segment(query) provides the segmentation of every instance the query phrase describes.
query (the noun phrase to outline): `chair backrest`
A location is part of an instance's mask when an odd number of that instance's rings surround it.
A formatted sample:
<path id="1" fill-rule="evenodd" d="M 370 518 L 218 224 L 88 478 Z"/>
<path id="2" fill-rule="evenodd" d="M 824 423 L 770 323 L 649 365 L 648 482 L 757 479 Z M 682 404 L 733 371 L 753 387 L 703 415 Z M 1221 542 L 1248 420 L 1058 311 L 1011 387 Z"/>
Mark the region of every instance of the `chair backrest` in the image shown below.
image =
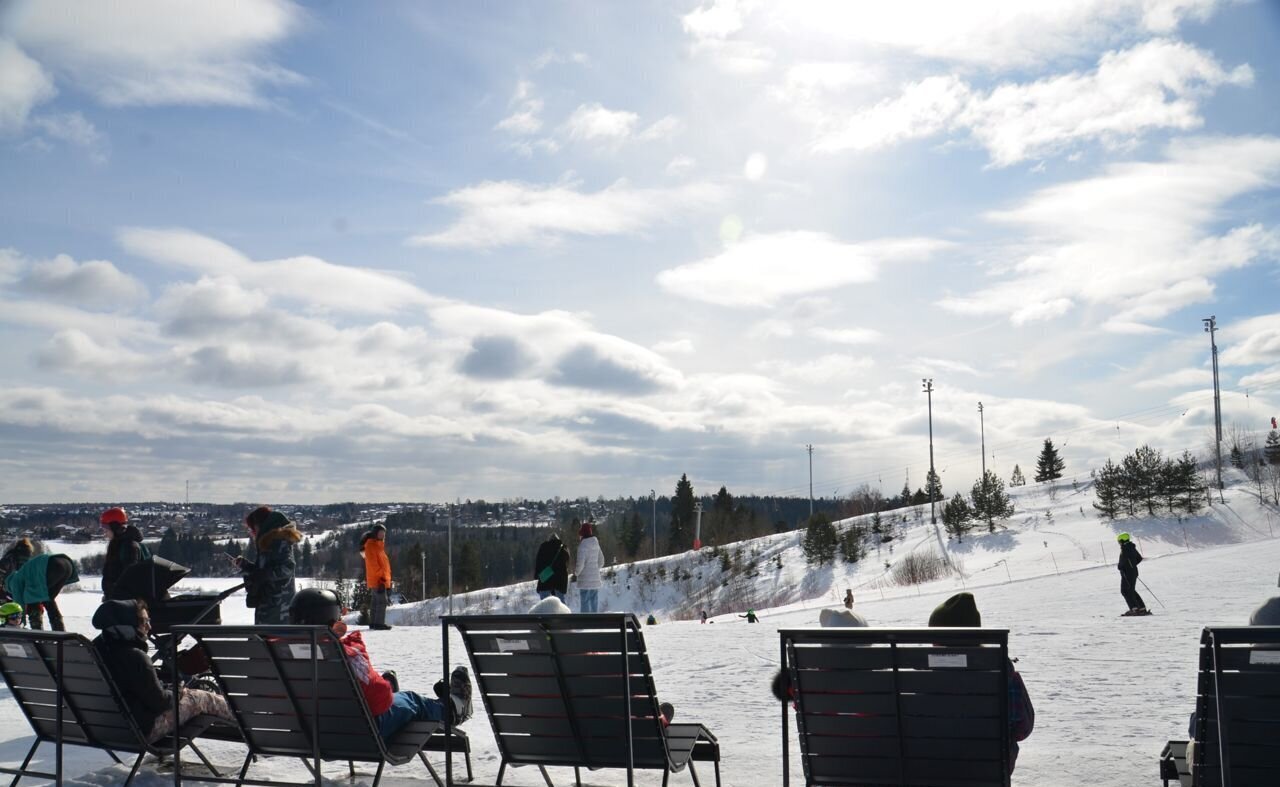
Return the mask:
<path id="1" fill-rule="evenodd" d="M 191 635 L 208 653 L 210 668 L 236 717 L 249 748 L 257 754 L 368 761 L 401 760 L 389 756 L 374 725 L 355 675 L 343 655 L 341 643 L 323 626 L 178 626 L 173 629 L 176 636 Z"/>
<path id="2" fill-rule="evenodd" d="M 784 663 L 796 694 L 797 722 L 804 773 L 809 784 L 838 785 L 1003 785 L 1009 785 L 1009 663 L 1007 655 L 1007 631 L 988 629 L 914 629 L 832 628 L 780 631 Z"/>
<path id="3" fill-rule="evenodd" d="M 1208 627 L 1202 631 L 1197 710 L 1196 783 L 1202 787 L 1251 787 L 1255 785 L 1276 785 L 1280 771 L 1280 626 Z"/>
<path id="4" fill-rule="evenodd" d="M 59 739 L 57 719 L 59 673 L 61 678 L 62 719 L 61 739 L 65 743 L 91 746 L 135 753 L 149 749 L 111 677 L 105 668 L 91 642 L 80 634 L 0 628 L 0 672 L 34 731 L 41 740 L 54 741 Z M 60 648 L 62 664 L 58 664 Z"/>
<path id="5" fill-rule="evenodd" d="M 448 616 L 443 622 L 460 630 L 503 759 L 516 764 L 557 764 L 625 768 L 630 754 L 634 768 L 668 768 L 671 762 L 643 638 L 635 615 L 617 613 L 537 616 Z"/>

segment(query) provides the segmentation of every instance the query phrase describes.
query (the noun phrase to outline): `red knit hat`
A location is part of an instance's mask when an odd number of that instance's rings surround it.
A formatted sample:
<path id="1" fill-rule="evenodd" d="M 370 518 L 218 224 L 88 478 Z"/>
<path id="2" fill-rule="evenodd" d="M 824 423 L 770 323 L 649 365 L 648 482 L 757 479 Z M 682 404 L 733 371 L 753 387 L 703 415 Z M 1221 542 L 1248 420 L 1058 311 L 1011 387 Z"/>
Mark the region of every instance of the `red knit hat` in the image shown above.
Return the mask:
<path id="1" fill-rule="evenodd" d="M 594 535 L 593 523 L 589 521 L 582 523 L 579 532 L 580 538 L 586 538 Z"/>

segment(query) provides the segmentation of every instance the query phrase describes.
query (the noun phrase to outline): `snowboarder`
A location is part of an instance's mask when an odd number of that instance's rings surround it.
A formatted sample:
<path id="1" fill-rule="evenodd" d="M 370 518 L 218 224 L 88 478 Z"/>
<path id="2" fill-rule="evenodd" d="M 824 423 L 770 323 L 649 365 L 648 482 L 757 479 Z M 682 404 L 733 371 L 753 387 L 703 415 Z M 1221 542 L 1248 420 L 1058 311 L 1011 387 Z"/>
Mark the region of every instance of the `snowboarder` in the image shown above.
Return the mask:
<path id="1" fill-rule="evenodd" d="M 704 609 L 700 611 L 700 624 L 706 624 L 708 616 L 706 610 Z"/>
<path id="2" fill-rule="evenodd" d="M 564 603 L 568 585 L 568 570 L 569 554 L 558 534 L 553 532 L 539 547 L 535 557 L 534 575 L 537 581 L 536 589 L 540 599 L 553 595 Z"/>
<path id="3" fill-rule="evenodd" d="M 847 610 L 852 610 L 854 603 L 854 596 L 852 592 L 851 588 L 847 588 L 845 597 L 844 598 L 844 605 Z"/>
<path id="4" fill-rule="evenodd" d="M 649 626 L 657 625 L 658 622 L 655 616 L 651 612 L 647 617 L 646 621 L 646 625 Z"/>
<path id="5" fill-rule="evenodd" d="M 576 559 L 574 578 L 579 588 L 580 613 L 598 613 L 598 601 L 599 591 L 602 586 L 601 569 L 604 558 L 598 539 L 594 534 L 594 526 L 592 522 L 582 523 L 579 533 L 580 543 Z"/>
<path id="6" fill-rule="evenodd" d="M 758 623 L 758 618 L 753 609 L 749 609 L 745 615 L 739 615 L 738 617 L 746 619 L 748 623 Z"/>
<path id="7" fill-rule="evenodd" d="M 142 535 L 135 525 L 129 524 L 126 511 L 119 506 L 105 510 L 100 517 L 100 523 L 110 536 L 102 571 L 101 587 L 105 598 L 110 598 L 112 589 L 118 579 L 125 569 L 137 562 L 150 556 L 150 551 L 142 542 Z"/>
<path id="8" fill-rule="evenodd" d="M 362 692 L 379 734 L 384 740 L 388 740 L 409 723 L 415 721 L 444 721 L 446 712 L 450 713 L 453 726 L 464 723 L 472 716 L 471 685 L 468 670 L 463 666 L 457 666 L 452 672 L 448 686 L 441 680 L 433 687 L 438 699 L 424 697 L 417 692 L 396 690 L 398 683 L 393 672 L 380 673 L 374 670 L 360 631 L 349 632 L 341 616 L 341 606 L 334 591 L 306 587 L 296 595 L 289 606 L 289 620 L 296 625 L 325 625 L 342 646 L 345 657 L 361 685 Z"/>
<path id="9" fill-rule="evenodd" d="M 1120 545 L 1120 554 L 1117 566 L 1121 574 L 1121 592 L 1128 607 L 1128 611 L 1121 616 L 1139 616 L 1151 614 L 1142 598 L 1136 591 L 1136 585 L 1138 577 L 1138 565 L 1143 559 L 1132 541 L 1129 533 L 1123 532 L 1117 536 L 1117 540 Z"/>
<path id="10" fill-rule="evenodd" d="M 369 589 L 371 606 L 369 628 L 373 630 L 390 630 L 391 626 L 386 624 L 385 619 L 392 579 L 390 564 L 385 551 L 386 529 L 385 524 L 379 523 L 362 535 L 361 546 L 366 568 L 366 582 Z"/>
<path id="11" fill-rule="evenodd" d="M 237 557 L 235 562 L 244 576 L 246 587 L 246 606 L 255 609 L 254 625 L 280 625 L 288 622 L 290 602 L 296 591 L 293 546 L 303 538 L 295 524 L 282 513 L 273 511 L 269 506 L 260 506 L 248 514 L 245 520 L 255 551 L 255 557 L 251 560 L 244 557 Z"/>
<path id="12" fill-rule="evenodd" d="M 65 554 L 34 554 L 36 550 L 28 538 L 20 538 L 0 559 L 0 576 L 4 577 L 5 590 L 10 598 L 23 606 L 32 629 L 43 629 L 43 611 L 48 610 L 51 628 L 55 631 L 65 631 L 65 626 L 56 598 L 64 586 L 78 582 L 79 578 L 75 562 Z"/>

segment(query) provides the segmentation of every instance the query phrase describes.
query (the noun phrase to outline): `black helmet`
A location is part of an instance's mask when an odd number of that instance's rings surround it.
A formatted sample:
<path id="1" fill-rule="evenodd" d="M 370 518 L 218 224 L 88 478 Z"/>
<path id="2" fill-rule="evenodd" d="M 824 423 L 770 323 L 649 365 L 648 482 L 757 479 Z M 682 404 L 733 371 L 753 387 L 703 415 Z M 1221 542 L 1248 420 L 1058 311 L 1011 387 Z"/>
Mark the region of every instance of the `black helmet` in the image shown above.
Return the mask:
<path id="1" fill-rule="evenodd" d="M 341 619 L 342 609 L 335 591 L 316 588 L 306 588 L 296 593 L 290 605 L 290 623 L 297 625 L 328 625 Z"/>

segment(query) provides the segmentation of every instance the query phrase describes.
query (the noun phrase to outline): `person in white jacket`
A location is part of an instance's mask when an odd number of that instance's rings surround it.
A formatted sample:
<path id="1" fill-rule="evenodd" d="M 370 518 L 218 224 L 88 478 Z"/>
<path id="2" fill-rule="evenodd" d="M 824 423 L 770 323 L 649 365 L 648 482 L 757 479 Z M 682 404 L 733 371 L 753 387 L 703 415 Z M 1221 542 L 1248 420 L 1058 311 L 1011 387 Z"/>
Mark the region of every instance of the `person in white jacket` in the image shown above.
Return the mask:
<path id="1" fill-rule="evenodd" d="M 576 582 L 578 586 L 581 613 L 598 613 L 598 600 L 599 590 L 602 586 L 601 569 L 604 562 L 604 557 L 594 532 L 593 522 L 582 523 L 579 533 L 580 543 L 576 557 L 575 572 Z"/>

